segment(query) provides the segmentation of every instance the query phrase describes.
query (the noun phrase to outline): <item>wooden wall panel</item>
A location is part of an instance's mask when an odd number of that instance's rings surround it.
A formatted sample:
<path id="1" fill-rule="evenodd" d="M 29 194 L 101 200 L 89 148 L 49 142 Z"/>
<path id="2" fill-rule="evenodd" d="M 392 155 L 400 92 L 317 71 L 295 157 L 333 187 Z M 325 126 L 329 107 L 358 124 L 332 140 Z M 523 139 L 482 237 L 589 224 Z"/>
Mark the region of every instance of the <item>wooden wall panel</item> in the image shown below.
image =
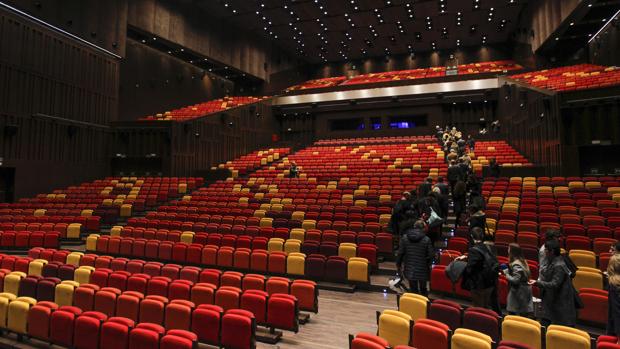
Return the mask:
<path id="1" fill-rule="evenodd" d="M 591 63 L 596 64 L 610 66 L 620 66 L 620 19 L 616 18 L 613 23 L 613 25 L 609 25 L 604 32 L 588 46 L 589 52 L 589 58 Z"/>
<path id="2" fill-rule="evenodd" d="M 108 0 L 104 1 L 96 0 L 5 0 L 6 3 L 73 34 L 119 55 L 124 56 L 127 16 L 127 0 Z"/>
<path id="3" fill-rule="evenodd" d="M 519 25 L 516 40 L 521 43 L 530 45 L 531 52 L 535 52 L 553 35 L 556 30 L 572 13 L 580 4 L 582 0 L 538 0 L 529 2 L 526 10 Z"/>
<path id="4" fill-rule="evenodd" d="M 116 59 L 94 51 L 53 32 L 7 12 L 0 12 L 0 79 L 8 91 L 0 99 L 0 112 L 17 115 L 39 113 L 93 123 L 104 124 L 116 118 L 118 93 L 118 63 Z"/>
<path id="5" fill-rule="evenodd" d="M 134 0 L 129 2 L 128 17 L 128 24 L 141 30 L 164 38 L 235 68 L 268 81 L 271 74 L 287 69 L 293 68 L 297 62 L 279 49 L 274 46 L 272 42 L 254 34 L 231 28 L 227 30 L 221 30 L 230 25 L 217 18 L 213 18 L 196 4 L 161 0 Z M 266 63 L 268 69 L 264 69 Z"/>
<path id="6" fill-rule="evenodd" d="M 228 91 L 233 91 L 233 85 L 228 81 L 203 74 L 203 70 L 176 58 L 153 49 L 136 41 L 129 39 L 127 47 L 127 54 L 120 67 L 121 73 L 120 87 L 121 91 L 119 106 L 119 121 L 130 121 L 142 117 L 225 96 Z"/>

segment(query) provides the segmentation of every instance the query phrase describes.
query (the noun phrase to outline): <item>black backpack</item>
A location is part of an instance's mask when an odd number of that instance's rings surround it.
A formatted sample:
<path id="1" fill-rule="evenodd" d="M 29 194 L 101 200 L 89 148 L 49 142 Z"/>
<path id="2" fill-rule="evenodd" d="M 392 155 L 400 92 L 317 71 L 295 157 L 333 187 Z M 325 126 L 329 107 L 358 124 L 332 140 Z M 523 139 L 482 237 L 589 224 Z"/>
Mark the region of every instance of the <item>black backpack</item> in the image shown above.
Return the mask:
<path id="1" fill-rule="evenodd" d="M 500 270 L 500 265 L 497 259 L 486 246 L 483 248 L 478 248 L 478 251 L 482 253 L 484 257 L 483 266 L 483 270 L 482 274 L 485 279 L 493 280 L 497 278 Z"/>

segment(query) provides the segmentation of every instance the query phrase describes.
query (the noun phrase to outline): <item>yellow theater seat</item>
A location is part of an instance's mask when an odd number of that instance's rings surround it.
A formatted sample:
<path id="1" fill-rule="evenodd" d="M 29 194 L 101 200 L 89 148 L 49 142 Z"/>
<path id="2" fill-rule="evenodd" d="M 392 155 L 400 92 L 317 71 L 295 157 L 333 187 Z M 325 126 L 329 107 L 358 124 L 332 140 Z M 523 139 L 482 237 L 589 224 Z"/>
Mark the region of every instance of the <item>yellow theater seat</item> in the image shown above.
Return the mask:
<path id="1" fill-rule="evenodd" d="M 184 233 L 183 231 L 180 237 L 180 241 L 185 243 L 189 244 L 193 243 L 193 241 L 195 233 L 190 231 L 185 231 Z"/>
<path id="2" fill-rule="evenodd" d="M 67 228 L 67 238 L 78 239 L 80 238 L 81 231 L 83 226 L 79 223 L 71 223 Z"/>
<path id="3" fill-rule="evenodd" d="M 69 264 L 76 266 L 76 267 L 79 266 L 80 261 L 84 253 L 80 252 L 71 252 L 68 256 L 67 254 L 66 263 Z"/>
<path id="4" fill-rule="evenodd" d="M 26 297 L 21 297 L 13 301 L 9 304 L 8 311 L 8 315 L 7 328 L 11 331 L 15 333 L 22 334 L 27 334 L 28 326 L 28 314 L 31 307 L 36 304 L 36 300 Z"/>
<path id="5" fill-rule="evenodd" d="M 367 283 L 369 282 L 369 269 L 368 260 L 364 258 L 356 257 L 351 257 L 348 262 L 348 281 Z"/>
<path id="6" fill-rule="evenodd" d="M 33 215 L 36 217 L 38 217 L 45 216 L 46 212 L 46 209 L 37 209 L 35 210 Z"/>
<path id="7" fill-rule="evenodd" d="M 307 231 L 308 230 L 312 229 L 316 229 L 316 220 L 304 220 L 302 223 L 302 228 Z"/>
<path id="8" fill-rule="evenodd" d="M 399 298 L 398 305 L 399 309 L 398 310 L 410 316 L 414 322 L 419 319 L 423 319 L 427 318 L 429 300 L 427 297 L 413 293 L 405 293 Z"/>
<path id="9" fill-rule="evenodd" d="M 357 253 L 357 248 L 356 244 L 352 243 L 341 243 L 338 248 L 338 256 L 342 257 L 348 260 L 353 257 L 356 257 Z"/>
<path id="10" fill-rule="evenodd" d="M 291 253 L 287 258 L 287 274 L 296 275 L 305 275 L 305 255 L 298 253 Z"/>
<path id="11" fill-rule="evenodd" d="M 267 247 L 269 252 L 279 251 L 283 251 L 284 247 L 284 240 L 280 238 L 272 238 L 268 240 L 268 245 Z"/>
<path id="12" fill-rule="evenodd" d="M 110 236 L 121 236 L 121 231 L 122 233 L 123 226 L 113 226 L 110 230 Z"/>
<path id="13" fill-rule="evenodd" d="M 4 287 L 3 292 L 12 294 L 16 296 L 19 294 L 19 288 L 21 280 L 27 276 L 26 273 L 21 272 L 17 271 L 14 271 L 5 276 L 4 281 Z"/>
<path id="14" fill-rule="evenodd" d="M 305 230 L 301 228 L 292 228 L 289 235 L 289 239 L 294 239 L 299 241 L 302 242 L 305 240 Z"/>
<path id="15" fill-rule="evenodd" d="M 91 273 L 96 269 L 94 267 L 86 266 L 80 266 L 75 270 L 74 275 L 74 281 L 75 281 L 80 284 L 85 284 L 90 282 L 90 277 Z"/>
<path id="16" fill-rule="evenodd" d="M 28 271 L 28 275 L 41 276 L 42 276 L 43 267 L 48 263 L 48 261 L 43 259 L 35 259 L 29 263 Z"/>
<path id="17" fill-rule="evenodd" d="M 73 297 L 76 286 L 72 284 L 66 283 L 63 282 L 57 285 L 55 289 L 55 298 L 54 302 L 59 306 L 73 306 Z"/>
<path id="18" fill-rule="evenodd" d="M 96 247 L 97 241 L 100 236 L 99 234 L 91 234 L 87 237 L 86 242 L 86 251 L 96 251 Z"/>
<path id="19" fill-rule="evenodd" d="M 81 216 L 87 217 L 91 217 L 93 214 L 94 210 L 88 209 L 86 209 L 81 211 Z"/>
<path id="20" fill-rule="evenodd" d="M 285 241 L 284 246 L 284 252 L 291 253 L 300 252 L 301 248 L 301 241 L 296 239 L 289 239 Z"/>
<path id="21" fill-rule="evenodd" d="M 264 217 L 260 219 L 260 224 L 259 222 L 260 227 L 272 227 L 273 222 L 273 218 L 268 217 Z"/>
<path id="22" fill-rule="evenodd" d="M 303 221 L 305 216 L 305 212 L 301 211 L 294 211 L 292 214 L 291 219 L 294 220 Z"/>
<path id="23" fill-rule="evenodd" d="M 130 217 L 132 214 L 132 205 L 130 204 L 122 204 L 120 208 L 120 216 L 126 218 L 126 217 Z"/>
<path id="24" fill-rule="evenodd" d="M 586 332 L 573 328 L 562 326 L 552 325 L 547 329 L 546 336 L 546 348 L 549 349 L 591 349 L 591 340 L 589 336 Z"/>
<path id="25" fill-rule="evenodd" d="M 502 323 L 502 339 L 510 341 L 519 342 L 529 346 L 534 349 L 542 349 L 542 344 L 541 339 L 542 327 L 539 322 L 528 318 L 512 315 L 507 315 Z"/>
<path id="26" fill-rule="evenodd" d="M 379 317 L 378 324 L 378 336 L 384 339 L 389 343 L 390 347 L 394 348 L 400 345 L 406 346 L 409 345 L 411 332 L 412 320 L 409 315 L 393 310 L 384 310 Z"/>

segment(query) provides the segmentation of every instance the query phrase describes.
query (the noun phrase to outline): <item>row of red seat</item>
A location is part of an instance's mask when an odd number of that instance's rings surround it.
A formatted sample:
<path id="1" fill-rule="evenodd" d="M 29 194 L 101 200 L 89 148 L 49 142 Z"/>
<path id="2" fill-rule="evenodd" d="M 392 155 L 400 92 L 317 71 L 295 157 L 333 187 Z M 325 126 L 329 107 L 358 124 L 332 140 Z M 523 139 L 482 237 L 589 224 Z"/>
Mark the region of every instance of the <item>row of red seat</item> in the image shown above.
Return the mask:
<path id="1" fill-rule="evenodd" d="M 33 270 L 29 270 L 29 264 L 34 260 L 41 260 L 49 261 L 41 267 L 41 276 L 56 278 L 63 280 L 74 280 L 76 267 L 84 266 L 96 268 L 89 276 L 88 282 L 96 284 L 102 287 L 114 287 L 123 291 L 128 290 L 138 291 L 146 294 L 148 277 L 164 277 L 172 281 L 179 280 L 189 281 L 194 284 L 207 283 L 217 288 L 221 286 L 230 286 L 238 288 L 244 291 L 251 290 L 265 291 L 270 295 L 276 293 L 288 294 L 297 298 L 300 310 L 318 313 L 318 289 L 313 281 L 305 280 L 291 280 L 280 277 L 273 277 L 267 278 L 258 274 L 244 274 L 232 271 L 223 272 L 218 269 L 212 269 L 189 266 L 181 266 L 177 264 L 168 264 L 101 255 L 72 253 L 72 257 L 67 257 L 69 252 L 50 249 L 30 249 L 29 254 L 30 259 L 19 263 L 14 259 L 4 255 L 2 266 L 10 270 L 25 270 L 31 275 Z M 129 281 L 133 275 L 139 275 L 140 280 Z M 70 261 L 75 264 L 68 264 L 64 261 Z M 26 264 L 26 268 L 17 266 Z M 202 303 L 194 299 L 197 304 Z"/>
<path id="2" fill-rule="evenodd" d="M 542 70 L 514 75 L 510 77 L 516 80 L 521 81 L 536 87 L 560 92 L 581 90 L 614 86 L 620 84 L 620 68 L 614 67 L 601 66 L 590 64 L 579 64 L 570 66 Z"/>
<path id="3" fill-rule="evenodd" d="M 186 121 L 233 108 L 249 104 L 255 103 L 270 97 L 264 97 L 240 96 L 238 97 L 226 97 L 176 109 L 159 113 L 141 118 L 138 120 L 145 121 Z"/>
<path id="4" fill-rule="evenodd" d="M 401 143 L 435 143 L 437 139 L 431 136 L 393 136 L 391 137 L 373 137 L 345 138 L 325 139 L 316 141 L 313 145 L 336 146 L 363 144 L 378 144 Z"/>

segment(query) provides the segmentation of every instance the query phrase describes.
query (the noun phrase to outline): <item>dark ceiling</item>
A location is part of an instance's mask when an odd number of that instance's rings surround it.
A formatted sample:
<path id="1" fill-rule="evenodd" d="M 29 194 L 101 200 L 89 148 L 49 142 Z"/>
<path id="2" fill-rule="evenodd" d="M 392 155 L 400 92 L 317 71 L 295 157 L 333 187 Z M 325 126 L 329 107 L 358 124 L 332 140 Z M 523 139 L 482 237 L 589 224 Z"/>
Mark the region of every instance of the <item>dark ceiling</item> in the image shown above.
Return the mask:
<path id="1" fill-rule="evenodd" d="M 199 0 L 195 1 L 212 14 L 226 18 L 242 29 L 255 31 L 271 37 L 278 45 L 312 63 L 347 60 L 381 56 L 414 53 L 433 50 L 453 50 L 460 47 L 505 43 L 516 28 L 519 16 L 528 0 L 265 0 Z"/>

